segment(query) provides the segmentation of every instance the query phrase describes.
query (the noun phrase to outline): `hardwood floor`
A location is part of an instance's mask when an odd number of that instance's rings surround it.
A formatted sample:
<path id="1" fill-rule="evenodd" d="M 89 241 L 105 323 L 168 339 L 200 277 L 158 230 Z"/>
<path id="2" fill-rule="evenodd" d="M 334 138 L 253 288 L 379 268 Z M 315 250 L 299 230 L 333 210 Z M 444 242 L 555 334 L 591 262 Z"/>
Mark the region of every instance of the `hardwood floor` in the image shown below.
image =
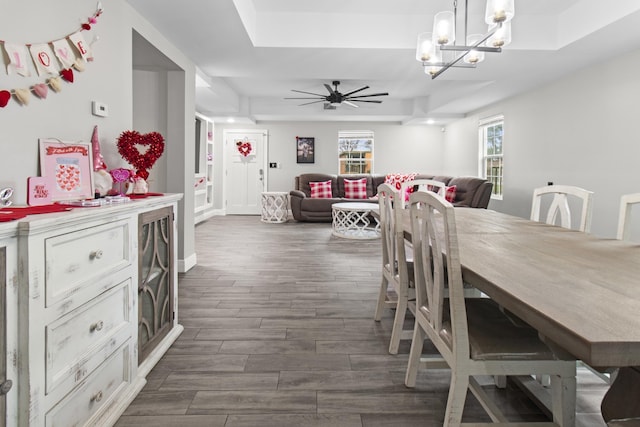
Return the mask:
<path id="1" fill-rule="evenodd" d="M 410 342 L 402 341 L 398 355 L 387 354 L 393 312 L 388 311 L 379 323 L 372 321 L 380 278 L 380 240 L 356 241 L 332 237 L 330 224 L 295 223 L 263 224 L 257 216 L 215 217 L 196 227 L 197 266 L 179 278 L 179 320 L 186 330 L 147 377 L 148 383 L 115 426 L 194 427 L 271 427 L 305 426 L 318 427 L 442 426 L 450 374 L 445 370 L 421 372 L 415 390 L 406 389 L 403 383 Z M 579 370 L 576 426 L 605 426 L 598 409 L 607 386 L 587 370 Z M 486 380 L 486 387 L 506 413 L 515 420 L 545 420 L 544 415 L 514 385 L 500 391 Z M 473 396 L 468 396 L 464 421 L 490 421 Z"/>

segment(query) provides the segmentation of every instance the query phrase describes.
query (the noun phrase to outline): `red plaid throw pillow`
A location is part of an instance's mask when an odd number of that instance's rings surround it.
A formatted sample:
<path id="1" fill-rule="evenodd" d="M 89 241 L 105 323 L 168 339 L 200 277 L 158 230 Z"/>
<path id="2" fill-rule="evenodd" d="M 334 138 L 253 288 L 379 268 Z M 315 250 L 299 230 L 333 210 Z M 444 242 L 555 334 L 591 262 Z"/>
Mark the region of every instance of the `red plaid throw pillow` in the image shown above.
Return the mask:
<path id="1" fill-rule="evenodd" d="M 444 196 L 447 201 L 451 203 L 455 202 L 457 186 L 453 185 L 454 186 L 449 186 L 445 187 L 445 192 Z"/>
<path id="2" fill-rule="evenodd" d="M 332 198 L 332 193 L 331 180 L 320 182 L 309 182 L 311 193 L 311 198 Z"/>
<path id="3" fill-rule="evenodd" d="M 350 199 L 367 199 L 366 182 L 366 178 L 356 179 L 357 180 L 344 179 L 345 194 L 345 198 Z"/>

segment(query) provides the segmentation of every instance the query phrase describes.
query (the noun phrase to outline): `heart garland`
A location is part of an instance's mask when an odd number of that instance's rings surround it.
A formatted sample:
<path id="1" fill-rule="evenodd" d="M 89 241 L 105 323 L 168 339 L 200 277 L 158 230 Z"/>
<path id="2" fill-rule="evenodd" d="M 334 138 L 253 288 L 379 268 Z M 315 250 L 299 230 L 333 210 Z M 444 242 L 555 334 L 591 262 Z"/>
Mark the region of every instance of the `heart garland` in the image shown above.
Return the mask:
<path id="1" fill-rule="evenodd" d="M 117 146 L 119 154 L 136 169 L 136 175 L 146 180 L 149 175 L 148 169 L 150 169 L 160 157 L 163 153 L 164 149 L 164 138 L 159 132 L 153 132 L 142 135 L 137 131 L 125 131 L 119 137 L 117 141 Z M 148 146 L 148 150 L 142 155 L 136 146 Z"/>
<path id="2" fill-rule="evenodd" d="M 251 155 L 252 147 L 249 141 L 241 142 L 243 141 L 237 141 L 236 143 L 238 151 L 242 156 L 247 157 L 250 153 Z"/>
<path id="3" fill-rule="evenodd" d="M 7 90 L 0 90 L 0 109 L 7 106 L 13 94 L 20 105 L 27 105 L 29 102 L 29 91 L 33 92 L 41 99 L 46 99 L 48 90 L 44 83 L 39 83 L 30 88 Z M 60 74 L 46 81 L 54 92 L 60 92 L 62 88 L 61 85 L 61 78 L 69 83 L 74 83 L 74 75 L 72 67 L 60 71 Z M 97 23 L 97 19 L 103 12 L 102 5 L 99 1 L 96 12 L 88 18 L 86 22 L 81 24 L 79 31 L 90 31 L 92 25 Z M 80 72 L 84 71 L 86 63 L 82 58 L 77 58 L 71 66 Z M 72 37 L 72 32 L 64 38 Z M 93 59 L 88 57 L 87 62 Z M 1 45 L 4 40 L 0 40 Z"/>

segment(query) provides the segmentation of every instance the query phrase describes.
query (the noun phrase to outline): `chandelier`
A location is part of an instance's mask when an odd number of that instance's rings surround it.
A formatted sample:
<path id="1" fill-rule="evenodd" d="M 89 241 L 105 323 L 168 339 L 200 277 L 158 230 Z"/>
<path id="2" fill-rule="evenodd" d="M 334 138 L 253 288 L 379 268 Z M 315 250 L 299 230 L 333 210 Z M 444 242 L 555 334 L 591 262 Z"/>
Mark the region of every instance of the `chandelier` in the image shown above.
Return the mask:
<path id="1" fill-rule="evenodd" d="M 451 67 L 472 68 L 484 60 L 485 52 L 501 52 L 503 47 L 508 45 L 511 41 L 511 20 L 514 15 L 514 0 L 487 0 L 486 4 L 485 21 L 488 25 L 488 31 L 484 34 L 467 34 L 468 18 L 468 0 L 465 0 L 464 13 L 464 44 L 456 43 L 458 12 L 458 1 L 453 0 L 453 11 L 445 11 L 437 13 L 434 18 L 433 31 L 419 34 L 417 42 L 416 59 L 423 64 L 425 73 L 430 75 L 433 80 Z"/>

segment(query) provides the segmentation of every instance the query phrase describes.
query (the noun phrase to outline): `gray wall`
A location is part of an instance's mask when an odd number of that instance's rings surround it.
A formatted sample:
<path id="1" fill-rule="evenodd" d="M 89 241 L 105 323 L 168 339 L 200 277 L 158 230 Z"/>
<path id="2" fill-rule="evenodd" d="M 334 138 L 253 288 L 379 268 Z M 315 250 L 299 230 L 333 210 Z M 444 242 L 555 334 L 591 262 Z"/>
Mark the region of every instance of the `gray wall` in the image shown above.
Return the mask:
<path id="1" fill-rule="evenodd" d="M 640 64 L 640 51 L 636 51 L 597 66 L 558 80 L 553 83 L 476 112 L 448 126 L 445 135 L 444 169 L 454 174 L 474 172 L 477 168 L 478 124 L 480 119 L 497 114 L 505 114 L 504 155 L 504 199 L 500 201 L 492 200 L 489 208 L 529 218 L 532 190 L 551 181 L 557 184 L 576 185 L 594 192 L 592 233 L 604 237 L 614 237 L 618 221 L 619 201 L 622 194 L 640 192 L 640 145 L 638 129 L 638 105 L 640 98 L 640 80 L 636 74 Z M 640 212 L 634 212 L 633 219 L 640 225 Z M 636 225 L 634 235 L 639 237 L 638 229 Z"/>

